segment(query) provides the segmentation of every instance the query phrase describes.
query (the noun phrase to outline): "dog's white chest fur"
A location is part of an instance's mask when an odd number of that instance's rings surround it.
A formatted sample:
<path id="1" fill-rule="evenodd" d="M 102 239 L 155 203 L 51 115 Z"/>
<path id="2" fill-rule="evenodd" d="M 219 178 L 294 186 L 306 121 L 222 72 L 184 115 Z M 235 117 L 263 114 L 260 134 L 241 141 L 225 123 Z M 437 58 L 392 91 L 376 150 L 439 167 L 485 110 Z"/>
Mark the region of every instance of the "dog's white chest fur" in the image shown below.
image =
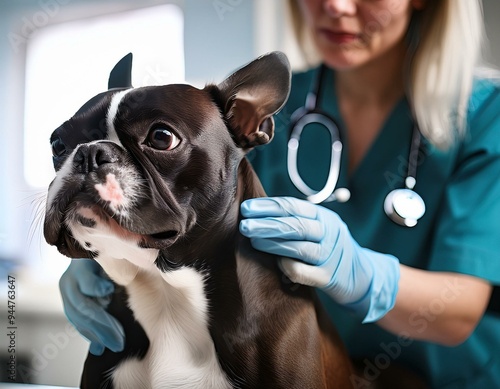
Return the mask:
<path id="1" fill-rule="evenodd" d="M 157 272 L 146 272 L 141 270 L 127 288 L 130 295 L 129 303 L 151 342 L 148 352 L 143 360 L 130 359 L 120 364 L 112 374 L 114 387 L 127 389 L 152 388 L 227 388 L 231 387 L 219 364 L 207 324 L 207 303 L 203 288 L 203 275 L 188 267 L 164 274 Z"/>
<path id="2" fill-rule="evenodd" d="M 77 223 L 69 226 L 76 239 L 99 253 L 95 259 L 115 282 L 125 286 L 129 295 L 129 304 L 135 316 L 145 331 L 150 341 L 150 346 L 146 355 L 142 360 L 132 357 L 119 364 L 110 374 L 109 378 L 116 389 L 152 389 L 175 388 L 223 389 L 232 387 L 219 364 L 214 345 L 208 329 L 208 319 L 207 314 L 208 304 L 204 290 L 204 275 L 191 268 L 186 267 L 165 273 L 160 272 L 154 264 L 154 260 L 158 254 L 156 250 L 140 248 L 129 236 L 123 237 L 117 236 L 110 231 L 110 226 L 93 217 L 97 224 L 90 228 Z M 87 210 L 80 210 L 81 214 L 87 217 L 92 216 Z"/>

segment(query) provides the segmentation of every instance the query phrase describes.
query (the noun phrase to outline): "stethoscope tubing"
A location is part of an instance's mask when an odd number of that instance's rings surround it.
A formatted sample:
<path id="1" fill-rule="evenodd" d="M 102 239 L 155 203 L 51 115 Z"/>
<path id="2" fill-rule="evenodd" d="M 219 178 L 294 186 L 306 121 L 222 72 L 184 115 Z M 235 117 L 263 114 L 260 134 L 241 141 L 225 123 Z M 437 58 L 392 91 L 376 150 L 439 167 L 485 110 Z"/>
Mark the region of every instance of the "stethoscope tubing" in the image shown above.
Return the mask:
<path id="1" fill-rule="evenodd" d="M 287 162 L 289 175 L 292 182 L 298 190 L 306 196 L 308 201 L 317 204 L 327 201 L 332 195 L 337 184 L 340 173 L 340 168 L 342 148 L 337 125 L 320 113 L 314 112 L 310 112 L 300 118 L 294 126 L 289 139 L 288 146 Z M 327 128 L 330 134 L 331 142 L 331 158 L 327 180 L 324 186 L 320 191 L 316 191 L 309 187 L 300 176 L 298 169 L 298 151 L 302 132 L 307 125 L 312 123 L 320 123 Z"/>
<path id="2" fill-rule="evenodd" d="M 295 111 L 292 116 L 290 136 L 288 143 L 287 166 L 290 179 L 296 188 L 311 202 L 317 204 L 336 200 L 343 202 L 349 200 L 350 192 L 345 188 L 336 189 L 340 173 L 341 158 L 343 149 L 339 127 L 334 119 L 319 109 L 322 86 L 326 65 L 321 65 L 314 87 L 307 95 L 305 106 Z M 409 227 L 414 227 L 425 212 L 425 201 L 413 190 L 416 183 L 416 175 L 421 139 L 421 135 L 417 125 L 413 130 L 408 160 L 408 169 L 403 188 L 392 190 L 387 196 L 384 202 L 383 208 L 388 217 L 398 225 Z M 306 126 L 313 123 L 317 123 L 329 130 L 331 141 L 331 157 L 329 171 L 326 183 L 322 189 L 317 191 L 309 187 L 302 178 L 298 170 L 298 154 L 300 143 L 300 138 Z"/>

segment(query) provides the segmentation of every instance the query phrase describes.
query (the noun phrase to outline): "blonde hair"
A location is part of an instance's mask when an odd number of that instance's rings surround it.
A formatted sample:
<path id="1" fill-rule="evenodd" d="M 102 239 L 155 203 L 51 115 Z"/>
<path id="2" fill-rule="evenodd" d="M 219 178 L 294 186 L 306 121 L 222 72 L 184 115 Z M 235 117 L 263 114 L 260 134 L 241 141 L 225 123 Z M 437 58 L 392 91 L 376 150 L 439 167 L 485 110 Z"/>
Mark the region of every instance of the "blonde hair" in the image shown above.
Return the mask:
<path id="1" fill-rule="evenodd" d="M 429 0 L 422 11 L 414 11 L 412 23 L 408 33 L 409 73 L 406 92 L 416 121 L 423 136 L 438 148 L 445 149 L 466 132 L 466 116 L 476 67 L 480 64 L 484 31 L 482 8 L 482 0 Z M 310 65 L 317 63 L 319 58 L 314 50 L 310 52 L 313 46 L 310 34 L 295 0 L 289 0 L 289 7 L 292 24 L 299 44 Z"/>

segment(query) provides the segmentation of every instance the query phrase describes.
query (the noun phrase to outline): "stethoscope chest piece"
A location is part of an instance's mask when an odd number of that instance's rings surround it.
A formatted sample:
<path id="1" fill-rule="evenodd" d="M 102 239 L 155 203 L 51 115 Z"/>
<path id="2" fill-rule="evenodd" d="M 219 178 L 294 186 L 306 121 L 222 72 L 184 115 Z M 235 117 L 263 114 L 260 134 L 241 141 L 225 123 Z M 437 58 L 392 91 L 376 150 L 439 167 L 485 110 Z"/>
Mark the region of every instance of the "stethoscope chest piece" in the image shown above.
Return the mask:
<path id="1" fill-rule="evenodd" d="M 400 225 L 407 227 L 414 227 L 419 219 L 425 214 L 425 204 L 422 198 L 413 190 L 405 188 L 406 189 L 395 189 L 388 194 L 384 202 L 384 210 L 391 220 Z"/>

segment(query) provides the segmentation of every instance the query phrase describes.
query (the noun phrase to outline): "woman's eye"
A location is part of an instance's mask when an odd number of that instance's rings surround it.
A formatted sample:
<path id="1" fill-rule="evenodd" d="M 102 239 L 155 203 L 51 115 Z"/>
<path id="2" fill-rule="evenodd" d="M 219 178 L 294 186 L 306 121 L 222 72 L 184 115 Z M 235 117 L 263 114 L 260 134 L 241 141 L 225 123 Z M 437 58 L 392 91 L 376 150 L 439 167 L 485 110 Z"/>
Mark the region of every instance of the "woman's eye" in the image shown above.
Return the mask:
<path id="1" fill-rule="evenodd" d="M 58 138 L 57 138 L 51 142 L 52 152 L 52 153 L 54 157 L 61 157 L 66 151 L 66 147 L 62 141 Z"/>
<path id="2" fill-rule="evenodd" d="M 180 139 L 173 132 L 166 128 L 162 127 L 159 127 L 154 129 L 149 133 L 148 137 L 147 144 L 151 147 L 158 150 L 167 150 L 165 151 L 171 150 L 178 146 L 180 142 Z"/>

